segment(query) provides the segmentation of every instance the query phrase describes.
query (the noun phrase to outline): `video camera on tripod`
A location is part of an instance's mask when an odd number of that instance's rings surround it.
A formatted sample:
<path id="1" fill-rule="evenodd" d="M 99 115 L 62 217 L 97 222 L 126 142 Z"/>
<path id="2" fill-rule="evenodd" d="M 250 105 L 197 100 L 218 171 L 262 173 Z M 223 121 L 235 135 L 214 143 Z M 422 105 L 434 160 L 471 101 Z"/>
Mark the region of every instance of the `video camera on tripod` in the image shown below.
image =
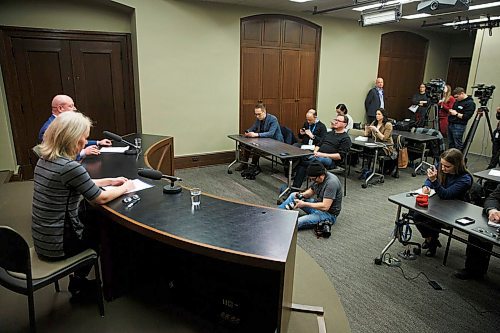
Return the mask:
<path id="1" fill-rule="evenodd" d="M 481 108 L 481 109 L 485 107 L 489 99 L 491 99 L 492 94 L 496 87 L 493 85 L 488 86 L 484 84 L 477 84 L 476 86 L 472 86 L 472 88 L 477 90 L 474 93 L 474 97 L 478 98 L 480 102 Z"/>
<path id="2" fill-rule="evenodd" d="M 427 96 L 433 104 L 437 104 L 442 97 L 446 84 L 445 80 L 439 79 L 433 79 L 429 82 L 425 84 L 426 90 L 426 94 Z"/>

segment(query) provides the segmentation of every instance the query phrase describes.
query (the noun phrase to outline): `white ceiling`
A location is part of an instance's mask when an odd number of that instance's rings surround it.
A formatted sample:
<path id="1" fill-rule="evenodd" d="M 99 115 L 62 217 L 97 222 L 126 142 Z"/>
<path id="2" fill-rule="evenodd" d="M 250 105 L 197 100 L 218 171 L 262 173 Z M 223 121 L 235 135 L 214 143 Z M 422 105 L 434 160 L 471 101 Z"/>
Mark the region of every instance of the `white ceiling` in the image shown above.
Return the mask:
<path id="1" fill-rule="evenodd" d="M 303 3 L 292 2 L 288 0 L 197 0 L 200 1 L 222 3 L 244 6 L 270 9 L 280 13 L 286 12 L 289 13 L 313 13 L 315 5 L 318 12 L 327 9 L 339 8 L 345 6 L 351 6 L 357 3 L 356 7 L 372 3 L 380 3 L 383 1 L 371 0 L 314 0 Z M 402 19 L 398 24 L 407 28 L 418 29 L 422 29 L 445 32 L 454 32 L 453 27 L 444 27 L 440 24 L 447 22 L 452 22 L 460 16 L 461 20 L 478 18 L 483 15 L 500 16 L 500 6 L 485 9 L 453 12 L 444 14 L 438 14 L 423 18 L 411 20 Z M 360 12 L 352 10 L 352 8 L 346 8 L 316 15 L 322 15 L 359 21 L 360 17 Z M 417 14 L 416 8 L 419 2 L 411 2 L 403 5 L 402 16 Z M 486 3 L 496 2 L 500 0 L 472 0 L 470 6 Z M 422 27 L 424 21 L 428 24 L 435 24 L 434 26 Z"/>

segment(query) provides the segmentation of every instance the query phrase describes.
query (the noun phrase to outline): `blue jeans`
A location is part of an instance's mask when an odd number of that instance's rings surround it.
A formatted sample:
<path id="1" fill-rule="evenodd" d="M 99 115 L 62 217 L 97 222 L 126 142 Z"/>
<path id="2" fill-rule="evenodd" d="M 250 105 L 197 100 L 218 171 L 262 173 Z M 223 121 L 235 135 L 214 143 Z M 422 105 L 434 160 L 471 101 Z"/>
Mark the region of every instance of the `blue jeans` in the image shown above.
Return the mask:
<path id="1" fill-rule="evenodd" d="M 318 222 L 324 221 L 328 221 L 333 224 L 336 222 L 336 216 L 326 212 L 316 209 L 307 207 L 301 209 L 308 214 L 298 218 L 298 229 L 300 230 L 309 228 L 313 228 Z M 285 206 L 293 202 L 294 202 L 295 196 L 298 192 L 292 192 L 289 196 L 282 204 L 278 206 L 280 208 L 285 210 Z M 314 199 L 305 199 L 304 201 L 310 202 L 314 202 Z"/>
<path id="2" fill-rule="evenodd" d="M 463 141 L 462 143 L 464 133 L 467 125 L 451 123 L 448 126 L 448 148 L 455 148 L 461 151 L 462 151 L 463 147 Z"/>
<path id="3" fill-rule="evenodd" d="M 320 161 L 325 167 L 327 169 L 334 167 L 334 163 L 333 160 L 327 157 L 315 157 L 311 155 L 303 159 L 302 160 L 298 166 L 297 164 L 296 171 L 294 181 L 292 187 L 296 188 L 300 188 L 306 176 L 306 172 L 307 168 L 312 161 Z"/>

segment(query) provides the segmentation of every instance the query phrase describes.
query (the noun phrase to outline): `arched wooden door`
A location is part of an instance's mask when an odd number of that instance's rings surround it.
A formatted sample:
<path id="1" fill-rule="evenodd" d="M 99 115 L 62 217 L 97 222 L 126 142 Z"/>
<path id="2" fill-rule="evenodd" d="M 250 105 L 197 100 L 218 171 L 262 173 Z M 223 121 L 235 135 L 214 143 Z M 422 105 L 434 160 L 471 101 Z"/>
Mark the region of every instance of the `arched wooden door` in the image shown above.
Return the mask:
<path id="1" fill-rule="evenodd" d="M 418 90 L 420 84 L 423 80 L 427 54 L 428 40 L 422 36 L 409 32 L 398 31 L 382 34 L 379 59 L 378 76 L 384 78 L 385 107 L 388 113 L 389 117 L 399 120 L 409 118 L 410 114 L 408 108 L 411 104 L 412 97 Z"/>
<path id="2" fill-rule="evenodd" d="M 241 45 L 240 108 L 240 133 L 250 127 L 255 120 L 254 107 L 257 102 L 262 102 L 266 104 L 268 112 L 278 117 L 280 124 L 288 127 L 297 133 L 304 121 L 306 112 L 311 108 L 316 108 L 321 27 L 300 18 L 282 15 L 257 15 L 241 19 L 241 34 L 240 41 Z"/>

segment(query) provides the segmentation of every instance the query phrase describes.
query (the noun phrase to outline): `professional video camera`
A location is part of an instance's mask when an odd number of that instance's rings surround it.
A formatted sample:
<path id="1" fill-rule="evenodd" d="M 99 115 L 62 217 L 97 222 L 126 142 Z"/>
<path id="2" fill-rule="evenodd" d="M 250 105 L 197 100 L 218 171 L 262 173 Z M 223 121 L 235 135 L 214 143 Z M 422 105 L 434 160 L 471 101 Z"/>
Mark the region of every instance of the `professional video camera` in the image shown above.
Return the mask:
<path id="1" fill-rule="evenodd" d="M 437 104 L 442 97 L 446 84 L 445 80 L 439 79 L 434 79 L 429 82 L 425 83 L 426 91 L 426 95 L 430 98 L 431 102 L 432 103 Z"/>
<path id="2" fill-rule="evenodd" d="M 477 89 L 474 93 L 474 97 L 478 98 L 482 107 L 485 107 L 489 99 L 491 99 L 492 94 L 496 87 L 494 85 L 488 86 L 484 84 L 477 84 L 476 86 L 472 86 L 473 89 Z"/>

